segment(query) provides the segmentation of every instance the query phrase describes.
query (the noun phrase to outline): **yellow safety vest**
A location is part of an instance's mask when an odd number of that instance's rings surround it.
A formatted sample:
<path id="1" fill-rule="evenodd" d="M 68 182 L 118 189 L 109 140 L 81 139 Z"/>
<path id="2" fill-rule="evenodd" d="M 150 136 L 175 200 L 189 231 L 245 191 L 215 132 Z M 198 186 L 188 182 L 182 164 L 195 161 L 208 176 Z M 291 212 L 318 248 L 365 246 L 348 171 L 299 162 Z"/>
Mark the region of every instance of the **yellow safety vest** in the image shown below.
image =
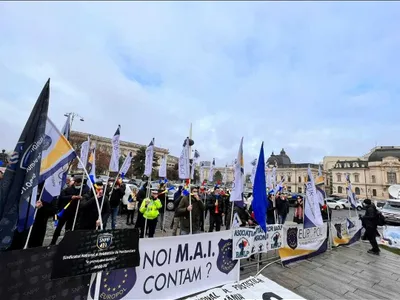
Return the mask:
<path id="1" fill-rule="evenodd" d="M 143 215 L 145 219 L 147 219 L 152 220 L 157 218 L 159 214 L 159 209 L 162 208 L 162 205 L 160 200 L 158 199 L 155 200 L 147 198 L 145 199 L 144 199 L 139 210 Z M 150 201 L 146 208 L 146 200 L 148 200 Z"/>

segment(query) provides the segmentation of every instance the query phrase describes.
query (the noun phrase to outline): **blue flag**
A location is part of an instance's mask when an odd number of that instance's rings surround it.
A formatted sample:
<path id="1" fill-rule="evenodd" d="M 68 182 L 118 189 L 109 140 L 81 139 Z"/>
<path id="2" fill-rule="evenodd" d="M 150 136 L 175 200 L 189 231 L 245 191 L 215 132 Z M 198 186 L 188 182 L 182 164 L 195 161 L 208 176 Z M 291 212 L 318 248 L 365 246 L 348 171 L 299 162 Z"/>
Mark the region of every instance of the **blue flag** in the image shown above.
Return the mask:
<path id="1" fill-rule="evenodd" d="M 261 147 L 254 180 L 253 191 L 253 197 L 252 206 L 256 222 L 259 224 L 262 229 L 266 232 L 266 215 L 268 207 L 267 195 L 266 188 L 265 163 L 263 143 L 262 143 Z"/>
<path id="2" fill-rule="evenodd" d="M 0 250 L 4 250 L 10 247 L 18 223 L 19 232 L 27 229 L 28 220 L 33 219 L 33 215 L 35 210 L 35 203 L 31 203 L 31 196 L 32 192 L 39 182 L 42 151 L 48 147 L 48 140 L 45 134 L 46 125 L 49 101 L 50 86 L 50 78 L 43 88 L 41 92 L 22 132 L 3 177 L 0 188 Z M 32 202 L 36 202 L 36 197 L 32 197 Z"/>

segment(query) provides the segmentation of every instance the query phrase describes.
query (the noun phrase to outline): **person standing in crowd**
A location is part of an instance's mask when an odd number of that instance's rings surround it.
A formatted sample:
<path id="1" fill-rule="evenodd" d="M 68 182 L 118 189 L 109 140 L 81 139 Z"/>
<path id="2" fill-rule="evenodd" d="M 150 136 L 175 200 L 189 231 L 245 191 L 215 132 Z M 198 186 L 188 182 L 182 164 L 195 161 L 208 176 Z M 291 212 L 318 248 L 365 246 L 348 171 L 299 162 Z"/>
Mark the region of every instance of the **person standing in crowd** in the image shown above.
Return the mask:
<path id="1" fill-rule="evenodd" d="M 220 231 L 221 226 L 222 222 L 222 218 L 224 215 L 224 200 L 223 202 L 220 196 L 220 190 L 218 186 L 215 186 L 214 190 L 214 194 L 213 194 L 209 196 L 208 201 L 207 206 L 210 211 L 210 227 L 209 232 L 213 232 L 215 226 L 216 230 L 216 231 Z"/>
<path id="2" fill-rule="evenodd" d="M 224 211 L 225 217 L 224 215 L 226 230 L 229 230 L 231 226 L 230 221 L 231 223 L 232 206 L 233 202 L 230 202 L 230 194 L 228 189 L 222 196 L 224 203 L 225 213 Z"/>
<path id="3" fill-rule="evenodd" d="M 274 204 L 272 200 L 272 194 L 268 194 L 268 200 L 267 198 L 268 203 L 267 216 L 267 224 L 275 224 L 275 209 Z"/>
<path id="4" fill-rule="evenodd" d="M 276 200 L 276 205 L 278 216 L 278 220 L 279 224 L 284 224 L 286 220 L 287 215 L 289 212 L 289 204 L 285 196 L 278 194 Z"/>
<path id="5" fill-rule="evenodd" d="M 165 184 L 162 182 L 161 182 L 159 187 L 158 194 L 158 198 L 161 202 L 163 208 L 164 209 L 160 210 L 160 227 L 163 232 L 167 232 L 166 231 L 164 227 L 165 223 L 164 222 L 164 216 L 167 203 L 168 195 L 168 191 L 166 188 Z"/>
<path id="6" fill-rule="evenodd" d="M 139 208 L 136 221 L 135 228 L 141 229 L 139 230 L 142 231 L 144 227 L 145 220 L 143 216 L 143 214 L 140 210 L 140 208 L 143 202 L 146 197 L 147 191 L 148 182 L 146 181 L 137 194 L 136 200 L 137 198 L 137 204 Z M 144 233 L 140 232 L 140 236 L 144 236 Z"/>
<path id="7" fill-rule="evenodd" d="M 64 226 L 66 231 L 70 231 L 72 228 L 75 216 L 76 209 L 78 204 L 78 201 L 82 199 L 81 191 L 81 187 L 83 183 L 81 178 L 76 178 L 74 181 L 74 185 L 63 190 L 60 194 L 57 207 L 60 213 L 68 203 L 70 203 L 68 207 L 64 211 L 61 217 L 58 218 L 58 223 L 52 238 L 50 245 L 55 245 L 59 236 L 60 236 L 62 230 Z M 83 192 L 84 187 L 82 187 Z"/>
<path id="8" fill-rule="evenodd" d="M 87 194 L 83 198 L 80 204 L 79 215 L 79 219 L 77 227 L 81 230 L 93 230 L 97 229 L 100 225 L 98 205 L 100 208 L 103 201 L 103 205 L 100 218 L 104 219 L 104 215 L 109 214 L 110 212 L 110 205 L 108 197 L 106 195 L 103 200 L 103 186 L 102 181 L 98 181 L 94 186 L 96 193 L 98 204 L 96 202 L 96 198 L 92 190 Z M 104 223 L 103 226 L 104 229 Z"/>
<path id="9" fill-rule="evenodd" d="M 295 211 L 294 215 L 293 222 L 300 224 L 304 223 L 303 222 L 303 199 L 299 196 L 298 195 L 297 200 L 295 206 Z"/>
<path id="10" fill-rule="evenodd" d="M 143 215 L 144 218 L 147 219 L 148 235 L 149 238 L 153 238 L 156 228 L 157 224 L 157 220 L 159 213 L 160 209 L 162 209 L 162 205 L 160 200 L 158 198 L 158 194 L 157 190 L 152 190 L 151 193 L 151 198 L 147 198 L 143 200 L 142 205 L 141 203 L 140 211 Z M 145 237 L 144 236 L 144 228 L 145 224 L 143 224 L 143 227 L 141 231 L 141 238 Z"/>
<path id="11" fill-rule="evenodd" d="M 366 210 L 365 215 L 360 219 L 362 219 L 362 223 L 365 228 L 366 232 L 366 235 L 372 247 L 373 248 L 367 251 L 369 254 L 379 255 L 380 251 L 376 238 L 376 234 L 378 223 L 378 212 L 375 206 L 370 199 L 365 199 L 363 202 L 366 208 Z"/>
<path id="12" fill-rule="evenodd" d="M 108 196 L 110 200 L 111 214 L 111 228 L 114 229 L 116 228 L 116 225 L 119 208 L 121 201 L 125 194 L 125 190 L 126 188 L 124 184 L 122 183 L 122 179 L 117 179 L 115 183 L 114 188 L 109 189 L 109 193 L 105 195 Z M 107 225 L 108 224 L 105 224 L 104 229 L 106 229 Z"/>
<path id="13" fill-rule="evenodd" d="M 36 214 L 28 244 L 28 248 L 39 247 L 43 246 L 44 239 L 46 234 L 47 228 L 48 219 L 52 217 L 56 214 L 57 210 L 57 197 L 54 197 L 50 203 L 43 201 L 39 198 L 44 187 L 44 182 L 38 185 L 38 190 L 36 206 L 37 212 Z"/>
<path id="14" fill-rule="evenodd" d="M 205 232 L 205 222 L 207 215 L 207 192 L 203 185 L 201 186 L 199 190 L 199 194 L 200 198 L 203 203 L 204 209 L 202 217 L 200 221 L 200 230 L 203 232 Z"/>
<path id="15" fill-rule="evenodd" d="M 182 199 L 182 188 L 180 185 L 180 191 L 178 195 L 177 192 L 174 195 L 174 216 L 171 225 L 172 233 L 173 237 L 177 235 L 177 231 L 180 226 L 180 217 L 178 217 L 177 210 Z M 175 197 L 176 196 L 178 197 Z"/>
<path id="16" fill-rule="evenodd" d="M 191 211 L 192 230 L 192 234 L 200 233 L 201 229 L 200 224 L 201 226 L 201 220 L 203 219 L 204 205 L 199 196 L 197 187 L 193 187 L 191 193 L 192 193 L 191 202 L 190 206 L 189 199 L 189 195 L 183 196 L 178 207 L 176 215 L 180 218 L 181 230 L 180 235 L 186 235 L 190 234 L 190 213 Z"/>
<path id="17" fill-rule="evenodd" d="M 127 219 L 126 224 L 129 225 L 134 225 L 133 218 L 134 220 L 134 214 L 137 208 L 137 190 L 135 187 L 131 192 L 131 194 L 129 195 L 127 207 Z"/>

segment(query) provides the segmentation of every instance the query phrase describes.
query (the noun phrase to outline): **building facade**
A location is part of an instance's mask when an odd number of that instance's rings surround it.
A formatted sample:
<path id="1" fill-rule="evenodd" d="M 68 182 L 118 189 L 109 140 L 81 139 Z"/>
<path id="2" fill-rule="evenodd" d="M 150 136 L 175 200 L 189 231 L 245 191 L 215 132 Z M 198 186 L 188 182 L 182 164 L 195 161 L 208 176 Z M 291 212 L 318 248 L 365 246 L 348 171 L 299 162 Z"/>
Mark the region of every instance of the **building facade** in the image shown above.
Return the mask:
<path id="1" fill-rule="evenodd" d="M 226 179 L 227 183 L 229 183 L 233 182 L 234 178 L 234 169 L 232 165 L 229 165 L 225 167 L 219 167 L 215 166 L 214 169 L 214 174 L 218 171 L 223 175 L 225 171 L 226 173 Z M 203 175 L 205 180 L 208 180 L 208 178 L 210 171 L 211 165 L 211 161 L 202 161 L 198 164 L 203 164 Z M 200 167 L 198 166 L 196 166 L 196 168 L 199 172 L 200 175 Z"/>
<path id="2" fill-rule="evenodd" d="M 290 157 L 286 153 L 284 149 L 282 149 L 279 155 L 275 155 L 273 151 L 266 163 L 267 167 L 271 169 L 276 166 L 276 173 L 278 182 L 285 178 L 285 188 L 287 192 L 296 193 L 304 193 L 305 191 L 304 187 L 309 165 L 314 178 L 317 178 L 320 165 L 316 164 L 308 163 L 292 163 Z"/>
<path id="3" fill-rule="evenodd" d="M 70 141 L 72 145 L 76 149 L 78 149 L 81 143 L 86 140 L 89 135 L 91 142 L 96 143 L 96 148 L 111 155 L 112 151 L 111 138 L 103 137 L 82 132 L 71 131 L 70 136 Z M 162 159 L 163 155 L 167 155 L 167 166 L 173 168 L 178 161 L 178 157 L 173 156 L 169 154 L 169 150 L 163 148 L 155 147 L 155 154 L 158 158 L 158 164 L 160 164 Z M 121 156 L 127 156 L 131 151 L 135 155 L 139 148 L 148 146 L 130 142 L 120 141 L 120 150 Z"/>
<path id="4" fill-rule="evenodd" d="M 349 175 L 353 191 L 359 199 L 367 198 L 374 199 L 390 199 L 388 188 L 392 185 L 398 183 L 398 179 L 400 175 L 400 146 L 381 146 L 373 148 L 368 154 L 358 157 L 324 157 L 324 164 L 328 165 L 327 174 L 329 184 L 328 186 L 331 193 L 346 197 L 346 176 Z"/>

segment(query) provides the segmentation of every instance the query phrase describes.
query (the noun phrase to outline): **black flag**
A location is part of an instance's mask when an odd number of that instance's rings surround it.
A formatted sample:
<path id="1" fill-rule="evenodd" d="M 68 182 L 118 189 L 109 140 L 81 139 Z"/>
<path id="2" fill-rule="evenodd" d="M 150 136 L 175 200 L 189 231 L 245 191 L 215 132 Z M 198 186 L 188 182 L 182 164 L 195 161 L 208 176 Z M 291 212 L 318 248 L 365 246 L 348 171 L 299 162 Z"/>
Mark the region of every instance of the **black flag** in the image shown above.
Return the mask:
<path id="1" fill-rule="evenodd" d="M 10 247 L 12 242 L 15 230 L 18 224 L 18 232 L 25 231 L 28 218 L 33 218 L 35 203 L 31 204 L 30 200 L 33 189 L 38 185 L 40 175 L 41 159 L 42 149 L 46 141 L 45 136 L 45 131 L 49 101 L 49 91 L 50 78 L 43 88 L 30 115 L 8 164 L 3 178 L 0 182 L 0 250 L 4 250 Z"/>

